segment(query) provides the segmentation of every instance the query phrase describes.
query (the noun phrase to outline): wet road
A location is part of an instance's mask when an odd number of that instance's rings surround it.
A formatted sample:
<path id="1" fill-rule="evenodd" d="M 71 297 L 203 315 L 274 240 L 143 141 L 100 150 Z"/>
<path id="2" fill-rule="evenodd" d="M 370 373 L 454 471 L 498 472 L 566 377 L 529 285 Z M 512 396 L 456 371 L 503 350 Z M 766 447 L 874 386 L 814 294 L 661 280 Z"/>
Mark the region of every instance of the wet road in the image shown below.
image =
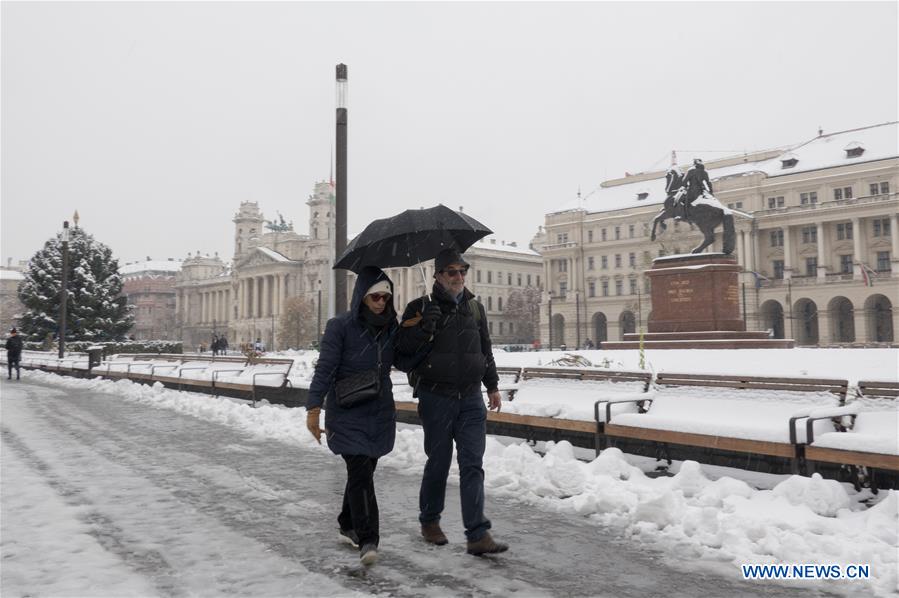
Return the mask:
<path id="1" fill-rule="evenodd" d="M 444 523 L 451 544 L 442 548 L 427 545 L 417 536 L 417 478 L 382 466 L 376 474 L 382 529 L 381 560 L 369 570 L 359 566 L 356 551 L 337 541 L 335 520 L 345 482 L 343 463 L 338 457 L 274 441 L 264 441 L 229 427 L 93 391 L 56 388 L 24 381 L 14 385 L 2 380 L 3 450 L 10 450 L 51 485 L 65 501 L 85 507 L 85 518 L 105 547 L 150 582 L 160 596 L 203 595 L 249 595 L 275 591 L 280 595 L 305 595 L 312 590 L 290 585 L 290 568 L 322 574 L 350 591 L 397 596 L 734 596 L 751 595 L 780 596 L 821 595 L 814 592 L 737 580 L 737 565 L 722 566 L 733 578 L 705 571 L 689 572 L 578 517 L 540 511 L 531 506 L 488 496 L 488 510 L 496 537 L 511 544 L 511 551 L 499 557 L 478 558 L 465 555 L 457 486 L 450 484 Z M 252 577 L 276 574 L 285 580 L 279 587 Z M 145 499 L 134 501 L 127 488 L 138 488 Z M 228 572 L 209 572 L 224 565 Z M 108 496 L 121 491 L 121 500 Z"/>

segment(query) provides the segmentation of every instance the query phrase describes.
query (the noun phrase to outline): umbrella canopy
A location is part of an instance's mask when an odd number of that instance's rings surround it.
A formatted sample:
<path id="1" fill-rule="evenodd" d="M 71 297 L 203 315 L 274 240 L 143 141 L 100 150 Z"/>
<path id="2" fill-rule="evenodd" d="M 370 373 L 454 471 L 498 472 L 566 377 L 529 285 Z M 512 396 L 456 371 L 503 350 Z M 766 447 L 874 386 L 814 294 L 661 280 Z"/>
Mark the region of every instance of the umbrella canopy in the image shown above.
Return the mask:
<path id="1" fill-rule="evenodd" d="M 373 221 L 355 238 L 351 241 L 344 252 L 337 260 L 333 268 L 350 270 L 357 273 L 365 266 L 374 266 L 383 268 L 411 266 L 436 257 L 441 250 L 454 246 L 462 253 L 478 240 L 492 233 L 490 229 L 464 213 L 454 211 L 442 205 L 426 209 L 408 210 L 391 217 Z"/>

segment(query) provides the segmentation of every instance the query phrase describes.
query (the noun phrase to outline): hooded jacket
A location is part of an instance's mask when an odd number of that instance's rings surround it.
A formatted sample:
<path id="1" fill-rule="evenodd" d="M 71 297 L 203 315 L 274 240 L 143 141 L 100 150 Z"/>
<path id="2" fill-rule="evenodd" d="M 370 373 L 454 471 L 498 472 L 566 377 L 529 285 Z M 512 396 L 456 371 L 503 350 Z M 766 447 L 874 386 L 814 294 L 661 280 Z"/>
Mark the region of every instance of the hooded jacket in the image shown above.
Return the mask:
<path id="1" fill-rule="evenodd" d="M 325 429 L 330 451 L 340 455 L 363 455 L 371 457 L 380 457 L 389 453 L 394 445 L 396 412 L 393 398 L 390 372 L 394 359 L 394 344 L 398 327 L 393 300 L 393 284 L 382 270 L 367 266 L 360 272 L 354 288 L 350 310 L 329 320 L 322 338 L 319 357 L 309 391 L 306 409 L 325 406 Z M 378 398 L 345 410 L 337 405 L 334 392 L 335 382 L 351 374 L 376 368 L 378 361 L 378 344 L 381 344 L 381 392 Z M 364 322 L 361 310 L 366 309 L 362 301 L 367 290 L 378 280 L 387 280 L 391 290 L 391 299 L 386 308 L 392 316 L 384 330 L 375 338 Z"/>

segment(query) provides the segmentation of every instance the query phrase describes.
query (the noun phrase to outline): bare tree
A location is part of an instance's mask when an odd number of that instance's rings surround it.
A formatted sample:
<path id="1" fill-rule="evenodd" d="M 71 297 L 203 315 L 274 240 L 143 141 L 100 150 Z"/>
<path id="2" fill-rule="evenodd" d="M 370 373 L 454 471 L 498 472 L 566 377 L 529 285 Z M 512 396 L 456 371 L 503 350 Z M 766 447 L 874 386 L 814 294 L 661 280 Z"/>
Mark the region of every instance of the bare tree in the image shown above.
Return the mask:
<path id="1" fill-rule="evenodd" d="M 528 286 L 523 289 L 510 292 L 503 315 L 515 325 L 515 337 L 517 342 L 530 344 L 537 336 L 540 300 L 541 294 L 540 290 L 532 286 Z"/>
<path id="2" fill-rule="evenodd" d="M 291 297 L 286 300 L 283 312 L 280 319 L 279 337 L 295 348 L 305 347 L 317 340 L 317 321 L 313 303 L 301 297 Z"/>

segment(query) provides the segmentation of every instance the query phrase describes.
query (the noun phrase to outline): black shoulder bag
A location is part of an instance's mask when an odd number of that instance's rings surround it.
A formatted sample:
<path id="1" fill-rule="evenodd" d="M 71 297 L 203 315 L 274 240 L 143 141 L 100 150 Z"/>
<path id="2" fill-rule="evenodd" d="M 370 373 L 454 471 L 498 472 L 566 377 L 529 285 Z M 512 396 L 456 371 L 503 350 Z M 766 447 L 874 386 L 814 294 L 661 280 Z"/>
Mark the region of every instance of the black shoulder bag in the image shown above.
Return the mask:
<path id="1" fill-rule="evenodd" d="M 335 397 L 338 406 L 345 409 L 351 408 L 368 402 L 379 397 L 381 388 L 381 344 L 376 340 L 378 351 L 378 364 L 376 368 L 354 373 L 336 382 L 335 387 Z"/>

